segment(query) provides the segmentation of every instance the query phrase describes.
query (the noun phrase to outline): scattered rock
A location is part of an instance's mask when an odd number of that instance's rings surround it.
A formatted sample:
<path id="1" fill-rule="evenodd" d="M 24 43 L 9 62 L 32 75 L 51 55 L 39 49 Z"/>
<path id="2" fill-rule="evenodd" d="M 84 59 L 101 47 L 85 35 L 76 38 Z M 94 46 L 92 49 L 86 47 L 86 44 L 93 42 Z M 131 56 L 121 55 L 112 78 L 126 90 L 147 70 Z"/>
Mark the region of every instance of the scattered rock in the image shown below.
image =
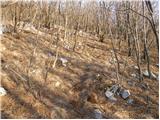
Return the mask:
<path id="1" fill-rule="evenodd" d="M 100 80 L 102 80 L 102 76 L 99 74 L 96 75 L 96 80 L 102 81 Z"/>
<path id="2" fill-rule="evenodd" d="M 153 73 L 151 73 L 151 77 L 154 79 L 157 79 L 157 76 Z"/>
<path id="3" fill-rule="evenodd" d="M 138 66 L 134 66 L 134 69 L 138 70 L 139 69 Z"/>
<path id="4" fill-rule="evenodd" d="M 121 95 L 122 98 L 125 99 L 129 97 L 130 95 L 130 94 L 129 90 L 123 90 L 120 95 Z"/>
<path id="5" fill-rule="evenodd" d="M 99 109 L 95 109 L 94 112 L 94 118 L 97 119 L 102 119 L 103 117 L 102 113 Z"/>
<path id="6" fill-rule="evenodd" d="M 148 70 L 145 70 L 143 73 L 143 74 L 145 77 L 149 77 L 149 73 Z M 157 79 L 157 77 L 152 71 L 151 73 L 151 78 L 153 79 Z"/>
<path id="7" fill-rule="evenodd" d="M 108 89 L 105 93 L 106 97 L 112 101 L 117 101 L 117 100 L 114 96 L 115 94 L 120 95 L 123 99 L 127 99 L 130 95 L 130 94 L 129 90 L 126 90 L 121 87 L 122 86 L 117 85 L 113 85 L 112 87 Z"/>
<path id="8" fill-rule="evenodd" d="M 114 96 L 114 95 L 111 91 L 107 90 L 105 93 L 106 97 L 110 99 L 109 100 L 113 101 L 117 101 L 117 100 Z"/>
<path id="9" fill-rule="evenodd" d="M 118 85 L 113 85 L 110 89 L 110 90 L 114 95 L 116 93 L 119 87 Z"/>
<path id="10" fill-rule="evenodd" d="M 64 58 L 60 58 L 60 60 L 62 63 L 62 65 L 66 67 L 67 66 L 68 60 Z"/>
<path id="11" fill-rule="evenodd" d="M 113 94 L 113 93 L 108 90 L 105 92 L 106 97 L 109 98 L 114 95 Z"/>
<path id="12" fill-rule="evenodd" d="M 116 100 L 118 99 L 113 96 L 112 96 L 108 99 L 114 102 L 118 101 Z"/>
<path id="13" fill-rule="evenodd" d="M 115 94 L 119 95 L 121 90 L 121 87 L 118 85 L 113 85 L 112 87 L 108 89 L 105 93 L 106 97 L 110 99 L 109 100 L 113 101 L 117 101 L 117 100 L 114 96 Z"/>
<path id="14" fill-rule="evenodd" d="M 10 24 L 1 24 L 0 27 L 1 25 L 0 29 L 1 27 L 1 31 L 2 35 L 4 33 L 10 33 L 14 31 L 14 27 Z"/>
<path id="15" fill-rule="evenodd" d="M 127 102 L 129 104 L 133 104 L 134 100 L 132 99 L 128 99 Z"/>
<path id="16" fill-rule="evenodd" d="M 138 75 L 135 74 L 131 74 L 132 77 L 136 77 Z"/>
<path id="17" fill-rule="evenodd" d="M 0 87 L 0 96 L 3 96 L 7 94 L 6 90 L 2 87 Z"/>
<path id="18" fill-rule="evenodd" d="M 149 74 L 147 70 L 143 72 L 143 74 L 144 76 L 149 77 Z"/>
<path id="19" fill-rule="evenodd" d="M 123 90 L 122 86 L 121 88 L 120 86 L 117 91 L 117 95 L 120 95 Z"/>

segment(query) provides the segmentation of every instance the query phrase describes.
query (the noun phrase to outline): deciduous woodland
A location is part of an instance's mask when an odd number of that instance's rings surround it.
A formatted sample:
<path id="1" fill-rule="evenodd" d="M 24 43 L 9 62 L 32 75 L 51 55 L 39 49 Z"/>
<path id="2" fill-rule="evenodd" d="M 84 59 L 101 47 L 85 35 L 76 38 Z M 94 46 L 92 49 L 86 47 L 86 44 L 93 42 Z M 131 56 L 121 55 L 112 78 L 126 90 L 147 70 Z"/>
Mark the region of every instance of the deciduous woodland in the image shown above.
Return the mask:
<path id="1" fill-rule="evenodd" d="M 78 118 L 92 118 L 99 119 L 103 118 L 118 119 L 130 118 L 135 119 L 159 118 L 159 53 L 159 23 L 158 0 L 121 1 L 89 0 L 7 0 L 1 2 L 1 10 L 0 32 L 1 42 L 0 47 L 1 55 L 1 69 L 0 73 L 1 79 L 0 95 L 1 99 L 1 118 Z"/>

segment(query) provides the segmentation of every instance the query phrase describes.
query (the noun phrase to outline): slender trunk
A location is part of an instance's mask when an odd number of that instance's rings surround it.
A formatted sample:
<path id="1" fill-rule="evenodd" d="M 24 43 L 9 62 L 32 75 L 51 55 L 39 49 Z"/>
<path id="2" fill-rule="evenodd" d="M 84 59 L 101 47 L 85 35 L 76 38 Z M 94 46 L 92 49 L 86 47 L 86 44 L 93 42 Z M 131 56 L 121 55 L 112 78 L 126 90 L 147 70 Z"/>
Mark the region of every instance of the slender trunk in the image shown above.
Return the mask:
<path id="1" fill-rule="evenodd" d="M 146 56 L 147 62 L 147 68 L 149 75 L 150 79 L 151 77 L 150 64 L 149 50 L 148 49 L 150 48 L 147 48 L 147 44 L 146 31 L 145 23 L 145 19 L 143 17 L 143 25 L 144 39 L 143 37 L 144 41 L 143 40 L 144 44 L 144 52 L 145 50 L 144 54 L 145 52 L 144 56 Z M 145 17 L 145 11 L 144 2 L 142 1 L 143 14 Z"/>
<path id="2" fill-rule="evenodd" d="M 134 41 L 135 50 L 137 62 L 138 69 L 139 75 L 139 80 L 142 81 L 143 79 L 142 72 L 140 64 L 140 49 L 138 39 L 137 35 L 138 37 L 137 32 L 137 22 L 136 25 L 136 35 L 134 35 L 133 31 L 132 33 L 132 29 L 129 23 L 130 32 L 131 30 L 131 35 Z"/>
<path id="3" fill-rule="evenodd" d="M 14 18 L 14 32 L 16 32 L 17 20 L 17 6 L 15 5 Z"/>
<path id="4" fill-rule="evenodd" d="M 159 54 L 159 40 L 158 33 L 157 33 L 155 24 L 153 16 L 153 11 L 152 6 L 150 1 L 145 1 L 146 5 L 151 17 L 151 21 L 150 22 L 153 32 L 156 38 L 156 44 L 157 42 L 156 46 L 157 44 L 157 50 Z"/>
<path id="5" fill-rule="evenodd" d="M 118 58 L 114 45 L 113 40 L 113 36 L 111 28 L 109 26 L 111 37 L 111 42 L 112 48 L 114 55 L 114 56 L 116 60 L 117 65 L 116 66 L 116 76 L 119 83 L 120 81 L 119 80 L 120 66 Z"/>
<path id="6" fill-rule="evenodd" d="M 79 25 L 77 21 L 77 24 L 75 28 L 75 30 L 74 37 L 75 35 L 74 40 L 75 38 L 74 43 L 73 50 L 74 52 L 77 44 L 77 32 L 79 29 Z"/>
<path id="7" fill-rule="evenodd" d="M 129 12 L 130 14 L 129 10 L 127 10 L 126 23 L 128 23 L 126 27 L 127 27 L 127 34 L 128 48 L 128 56 L 131 56 L 132 52 L 131 54 L 131 41 L 129 31 L 129 22 L 130 24 L 129 17 Z M 126 6 L 127 9 L 130 8 L 130 3 L 128 2 L 127 1 Z"/>
<path id="8" fill-rule="evenodd" d="M 67 31 L 68 27 L 67 29 L 68 21 L 68 17 L 66 13 L 65 20 L 65 31 L 64 40 L 68 39 L 67 38 Z"/>

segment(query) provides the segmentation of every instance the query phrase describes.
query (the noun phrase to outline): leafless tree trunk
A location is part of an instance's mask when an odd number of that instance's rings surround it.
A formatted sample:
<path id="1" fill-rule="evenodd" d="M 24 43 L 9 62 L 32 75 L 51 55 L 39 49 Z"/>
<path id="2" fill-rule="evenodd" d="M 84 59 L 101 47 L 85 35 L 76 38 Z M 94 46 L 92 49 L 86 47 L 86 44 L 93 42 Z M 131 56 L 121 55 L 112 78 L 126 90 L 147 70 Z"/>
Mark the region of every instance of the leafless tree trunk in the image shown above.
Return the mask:
<path id="1" fill-rule="evenodd" d="M 114 56 L 113 61 L 115 57 L 116 61 L 116 65 L 117 63 L 116 68 L 116 73 L 117 81 L 120 82 L 119 80 L 120 66 L 117 54 L 115 48 L 113 41 L 114 40 L 113 35 L 111 28 L 112 27 L 109 27 L 110 31 L 111 38 L 110 42 L 111 40 L 112 49 Z"/>
<path id="2" fill-rule="evenodd" d="M 158 34 L 156 30 L 155 23 L 153 17 L 153 9 L 150 1 L 148 0 L 149 1 L 145 1 L 147 8 L 150 14 L 151 18 L 150 22 L 151 26 L 156 38 L 156 44 L 157 42 L 156 46 L 157 44 L 157 50 L 159 54 L 159 39 Z"/>
<path id="3" fill-rule="evenodd" d="M 144 49 L 145 53 L 144 51 L 145 55 L 143 56 L 146 56 L 147 60 L 147 67 L 150 79 L 151 77 L 150 64 L 149 50 L 147 47 L 147 43 L 146 32 L 146 26 L 145 28 L 146 24 L 145 25 L 146 22 L 144 17 L 143 20 L 143 30 L 144 34 L 143 37 L 144 35 L 143 41 L 144 39 L 143 43 L 144 41 Z M 145 8 L 143 0 L 142 3 L 143 14 L 145 17 Z"/>

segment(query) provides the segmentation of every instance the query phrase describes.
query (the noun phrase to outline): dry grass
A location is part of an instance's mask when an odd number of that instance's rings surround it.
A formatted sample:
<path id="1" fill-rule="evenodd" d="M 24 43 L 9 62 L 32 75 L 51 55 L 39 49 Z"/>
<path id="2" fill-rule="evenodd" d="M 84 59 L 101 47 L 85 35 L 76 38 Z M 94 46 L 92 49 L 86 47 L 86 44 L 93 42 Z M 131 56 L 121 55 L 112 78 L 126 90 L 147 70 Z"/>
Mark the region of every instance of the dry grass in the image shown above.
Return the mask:
<path id="1" fill-rule="evenodd" d="M 1 98 L 2 106 L 1 110 L 2 118 L 93 118 L 92 114 L 95 107 L 100 109 L 103 111 L 105 118 L 158 118 L 158 105 L 159 107 L 158 98 L 158 81 L 145 78 L 143 82 L 139 84 L 138 79 L 130 77 L 130 73 L 136 73 L 132 66 L 136 65 L 134 58 L 128 58 L 122 49 L 120 60 L 124 61 L 128 59 L 128 64 L 125 72 L 120 75 L 120 78 L 123 79 L 123 86 L 131 91 L 131 96 L 136 102 L 132 105 L 127 105 L 126 101 L 119 97 L 117 102 L 113 103 L 104 97 L 104 89 L 109 86 L 115 83 L 116 79 L 116 71 L 113 64 L 110 63 L 111 56 L 110 49 L 111 51 L 110 43 L 101 43 L 88 38 L 79 36 L 78 41 L 86 47 L 77 47 L 75 52 L 66 49 L 63 45 L 63 41 L 60 42 L 59 56 L 64 57 L 69 61 L 69 65 L 66 68 L 58 64 L 55 69 L 50 68 L 47 80 L 47 84 L 44 80 L 45 68 L 45 62 L 48 58 L 48 52 L 56 53 L 54 45 L 50 47 L 51 38 L 47 35 L 38 37 L 37 49 L 33 58 L 29 73 L 27 71 L 30 58 L 35 47 L 36 35 L 30 32 L 22 31 L 21 33 L 17 34 L 6 33 L 2 35 L 1 46 L 1 56 L 3 61 L 1 75 L 2 79 L 1 81 L 2 85 L 7 91 L 7 95 L 2 97 Z M 152 69 L 154 72 L 158 72 L 158 68 L 152 64 Z M 102 80 L 97 80 L 95 76 L 98 74 L 102 75 Z M 140 84 L 147 84 L 149 89 L 143 89 Z M 133 86 L 128 85 L 128 81 L 133 81 Z M 72 46 L 74 41 L 70 41 Z M 125 64 L 122 63 L 122 69 Z"/>

